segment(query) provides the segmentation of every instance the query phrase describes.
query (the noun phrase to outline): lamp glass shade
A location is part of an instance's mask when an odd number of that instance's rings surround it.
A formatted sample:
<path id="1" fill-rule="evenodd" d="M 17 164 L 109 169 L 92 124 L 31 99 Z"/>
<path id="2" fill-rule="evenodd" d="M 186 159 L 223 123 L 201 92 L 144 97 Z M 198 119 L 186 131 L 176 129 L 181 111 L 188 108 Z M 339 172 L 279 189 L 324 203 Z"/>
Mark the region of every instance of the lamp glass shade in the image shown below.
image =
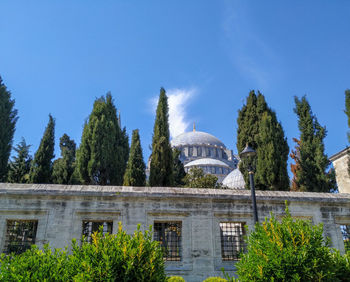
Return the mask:
<path id="1" fill-rule="evenodd" d="M 247 144 L 243 151 L 239 154 L 241 159 L 247 158 L 248 157 L 252 157 L 256 155 L 256 151 Z"/>

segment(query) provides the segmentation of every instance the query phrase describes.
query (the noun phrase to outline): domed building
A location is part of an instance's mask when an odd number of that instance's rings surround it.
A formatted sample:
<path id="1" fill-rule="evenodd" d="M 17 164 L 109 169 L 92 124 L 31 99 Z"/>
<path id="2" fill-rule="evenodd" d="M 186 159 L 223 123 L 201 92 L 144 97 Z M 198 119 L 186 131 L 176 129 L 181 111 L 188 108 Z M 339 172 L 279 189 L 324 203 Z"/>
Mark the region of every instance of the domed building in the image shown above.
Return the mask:
<path id="1" fill-rule="evenodd" d="M 187 173 L 192 167 L 197 167 L 202 168 L 205 173 L 212 174 L 219 178 L 217 180 L 221 183 L 229 173 L 237 168 L 238 158 L 233 154 L 232 150 L 228 149 L 219 139 L 209 133 L 198 131 L 197 132 L 194 126 L 193 131 L 184 133 L 171 140 L 172 147 L 177 148 L 180 152 L 180 159 L 183 163 Z"/>
<path id="2" fill-rule="evenodd" d="M 245 183 L 244 178 L 238 167 L 232 171 L 224 178 L 222 182 L 223 186 L 227 187 L 231 189 L 245 189 Z"/>

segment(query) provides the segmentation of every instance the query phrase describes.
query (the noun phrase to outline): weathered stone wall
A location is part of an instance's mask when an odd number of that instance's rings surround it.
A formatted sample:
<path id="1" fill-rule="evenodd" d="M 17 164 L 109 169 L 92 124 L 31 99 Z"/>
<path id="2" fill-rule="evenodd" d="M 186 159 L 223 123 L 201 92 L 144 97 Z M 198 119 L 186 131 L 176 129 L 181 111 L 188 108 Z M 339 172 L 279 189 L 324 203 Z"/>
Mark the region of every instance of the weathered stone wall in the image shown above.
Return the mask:
<path id="1" fill-rule="evenodd" d="M 82 233 L 82 220 L 112 220 L 115 233 L 120 220 L 127 232 L 132 233 L 140 223 L 144 230 L 156 221 L 182 221 L 182 260 L 178 262 L 166 262 L 167 274 L 183 276 L 188 281 L 201 281 L 210 276 L 217 276 L 222 275 L 220 270 L 223 266 L 232 275 L 234 270 L 234 262 L 223 262 L 221 258 L 220 231 L 219 222 L 245 222 L 251 230 L 253 224 L 250 191 L 201 189 L 165 188 L 135 187 L 79 186 L 13 184 L 0 184 L 0 250 L 3 250 L 6 230 L 6 220 L 17 219 L 38 219 L 38 226 L 36 242 L 40 247 L 44 244 L 49 242 L 52 247 L 62 248 L 70 244 L 72 238 L 80 238 Z M 325 236 L 331 237 L 332 245 L 344 252 L 343 242 L 339 224 L 350 224 L 350 194 L 332 194 L 258 191 L 256 196 L 260 221 L 269 216 L 270 212 L 274 212 L 278 216 L 282 216 L 285 208 L 284 203 L 288 199 L 291 215 L 310 219 L 316 224 L 324 222 Z"/>
<path id="2" fill-rule="evenodd" d="M 347 149 L 344 150 L 331 157 L 330 159 L 332 162 L 336 172 L 336 180 L 338 185 L 338 189 L 340 193 L 350 193 L 350 178 L 348 172 L 348 158 Z"/>

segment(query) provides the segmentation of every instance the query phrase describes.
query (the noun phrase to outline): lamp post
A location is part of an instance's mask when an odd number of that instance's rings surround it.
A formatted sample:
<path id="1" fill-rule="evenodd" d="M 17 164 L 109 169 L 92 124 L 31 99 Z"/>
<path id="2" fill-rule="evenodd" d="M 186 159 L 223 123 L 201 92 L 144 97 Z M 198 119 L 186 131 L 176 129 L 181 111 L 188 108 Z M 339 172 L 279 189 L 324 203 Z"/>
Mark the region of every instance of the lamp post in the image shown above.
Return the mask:
<path id="1" fill-rule="evenodd" d="M 248 166 L 248 170 L 250 183 L 251 193 L 253 209 L 254 223 L 255 225 L 258 221 L 258 216 L 257 209 L 255 192 L 254 179 L 254 171 L 250 162 L 249 162 Z M 247 159 L 248 161 L 248 157 L 253 157 L 256 155 L 256 151 L 247 144 L 243 151 L 239 154 L 241 159 Z"/>

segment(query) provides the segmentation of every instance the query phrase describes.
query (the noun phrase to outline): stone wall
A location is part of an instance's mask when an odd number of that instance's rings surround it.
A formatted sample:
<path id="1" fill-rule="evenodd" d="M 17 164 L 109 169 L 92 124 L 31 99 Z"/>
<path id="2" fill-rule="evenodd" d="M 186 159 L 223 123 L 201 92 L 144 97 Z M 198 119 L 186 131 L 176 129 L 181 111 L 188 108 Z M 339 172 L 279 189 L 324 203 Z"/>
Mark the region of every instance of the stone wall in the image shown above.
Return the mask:
<path id="1" fill-rule="evenodd" d="M 338 189 L 340 193 L 350 193 L 350 178 L 348 172 L 348 156 L 347 149 L 345 149 L 329 158 L 332 162 L 336 172 L 336 180 L 338 185 Z"/>
<path id="2" fill-rule="evenodd" d="M 56 248 L 62 248 L 70 244 L 72 238 L 80 238 L 82 233 L 82 220 L 112 220 L 114 233 L 120 220 L 125 228 L 130 234 L 141 224 L 142 229 L 146 229 L 156 221 L 162 222 L 171 221 L 182 221 L 182 252 L 181 261 L 166 262 L 166 270 L 169 275 L 181 275 L 188 281 L 201 281 L 210 276 L 220 276 L 222 266 L 232 275 L 234 271 L 234 261 L 222 261 L 221 252 L 220 222 L 244 222 L 251 230 L 253 224 L 250 191 L 244 190 L 226 190 L 171 188 L 89 186 L 40 185 L 22 184 L 0 184 L 0 250 L 4 249 L 7 220 L 27 220 L 34 219 L 38 220 L 36 243 L 40 247 L 47 243 Z M 262 220 L 272 212 L 281 217 L 284 213 L 284 203 L 286 199 L 289 203 L 291 214 L 296 217 L 311 219 L 316 224 L 323 222 L 325 235 L 331 238 L 332 246 L 344 251 L 342 236 L 339 224 L 350 224 L 350 194 L 333 194 L 257 191 L 257 200 L 259 219 Z"/>

